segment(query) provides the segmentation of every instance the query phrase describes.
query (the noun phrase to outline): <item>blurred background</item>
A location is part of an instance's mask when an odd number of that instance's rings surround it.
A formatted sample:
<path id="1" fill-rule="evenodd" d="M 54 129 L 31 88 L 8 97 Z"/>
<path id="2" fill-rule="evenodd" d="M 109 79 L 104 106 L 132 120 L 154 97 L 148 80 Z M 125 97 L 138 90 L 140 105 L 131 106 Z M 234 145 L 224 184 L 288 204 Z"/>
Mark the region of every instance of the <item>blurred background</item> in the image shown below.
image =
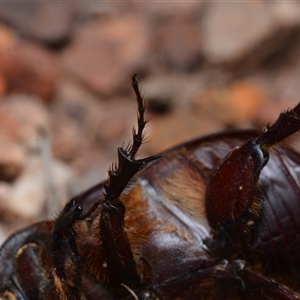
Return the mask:
<path id="1" fill-rule="evenodd" d="M 281 111 L 295 105 L 300 100 L 300 2 L 270 1 L 241 2 L 175 1 L 70 1 L 59 2 L 0 2 L 0 245 L 8 234 L 25 225 L 46 218 L 55 218 L 65 203 L 70 197 L 107 178 L 107 169 L 117 158 L 116 149 L 131 140 L 132 126 L 136 124 L 136 108 L 135 97 L 131 87 L 131 76 L 138 72 L 141 90 L 148 103 L 148 115 L 152 118 L 147 127 L 146 141 L 142 147 L 140 157 L 156 154 L 176 144 L 194 137 L 229 128 L 260 128 L 275 120 Z"/>

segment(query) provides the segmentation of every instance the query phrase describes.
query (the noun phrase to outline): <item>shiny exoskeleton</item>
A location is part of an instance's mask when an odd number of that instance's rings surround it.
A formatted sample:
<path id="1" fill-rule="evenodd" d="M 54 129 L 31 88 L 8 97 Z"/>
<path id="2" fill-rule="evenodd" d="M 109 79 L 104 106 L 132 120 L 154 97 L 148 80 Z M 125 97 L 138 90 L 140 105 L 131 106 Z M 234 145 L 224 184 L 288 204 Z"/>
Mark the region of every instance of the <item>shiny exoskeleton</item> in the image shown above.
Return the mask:
<path id="1" fill-rule="evenodd" d="M 132 82 L 138 104 L 138 130 L 133 132 L 133 141 L 131 147 L 118 149 L 118 166 L 113 165 L 109 171 L 109 179 L 95 186 L 68 202 L 56 220 L 37 223 L 11 236 L 0 249 L 0 299 L 150 299 L 251 299 L 300 299 L 300 155 L 289 148 L 287 141 L 283 147 L 279 143 L 300 130 L 300 103 L 294 108 L 282 113 L 272 126 L 268 126 L 261 132 L 240 130 L 217 133 L 187 142 L 157 156 L 144 159 L 134 159 L 142 142 L 142 136 L 145 123 L 143 101 L 134 75 Z"/>

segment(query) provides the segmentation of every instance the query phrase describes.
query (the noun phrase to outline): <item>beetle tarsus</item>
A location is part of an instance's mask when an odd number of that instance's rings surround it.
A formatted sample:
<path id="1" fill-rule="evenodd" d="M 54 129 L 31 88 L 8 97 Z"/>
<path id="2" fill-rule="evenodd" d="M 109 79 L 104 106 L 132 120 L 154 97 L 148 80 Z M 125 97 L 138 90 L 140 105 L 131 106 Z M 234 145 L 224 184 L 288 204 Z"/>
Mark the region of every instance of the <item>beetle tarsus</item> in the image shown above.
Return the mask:
<path id="1" fill-rule="evenodd" d="M 147 119 L 146 121 L 144 117 L 145 110 L 146 108 L 142 97 L 140 91 L 138 84 L 137 78 L 137 74 L 134 74 L 132 78 L 132 86 L 134 90 L 136 96 L 136 100 L 138 105 L 138 116 L 137 118 L 138 128 L 137 132 L 133 127 L 133 143 L 129 152 L 129 158 L 133 159 L 136 155 L 138 150 L 142 143 L 143 139 L 143 131 L 147 123 Z"/>

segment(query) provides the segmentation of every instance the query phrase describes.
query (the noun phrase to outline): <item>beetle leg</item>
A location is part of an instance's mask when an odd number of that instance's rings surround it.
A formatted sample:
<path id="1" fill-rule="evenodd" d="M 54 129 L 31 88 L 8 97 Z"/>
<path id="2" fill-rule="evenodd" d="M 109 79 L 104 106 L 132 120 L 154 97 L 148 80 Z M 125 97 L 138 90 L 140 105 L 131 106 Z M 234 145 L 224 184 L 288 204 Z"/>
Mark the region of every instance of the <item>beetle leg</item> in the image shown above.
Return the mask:
<path id="1" fill-rule="evenodd" d="M 100 219 L 100 231 L 101 251 L 103 260 L 99 268 L 103 268 L 106 271 L 104 276 L 107 282 L 118 285 L 124 282 L 139 282 L 139 277 L 135 267 L 135 263 L 129 242 L 128 241 L 124 226 L 124 221 L 125 207 L 122 203 L 119 198 L 124 189 L 133 176 L 147 163 L 160 157 L 156 156 L 136 160 L 135 157 L 143 139 L 143 130 L 146 124 L 144 117 L 145 107 L 143 103 L 143 99 L 140 94 L 135 74 L 132 79 L 132 85 L 136 94 L 138 106 L 138 131 L 133 130 L 133 141 L 132 146 L 128 149 L 118 148 L 118 167 L 114 166 L 109 170 L 109 179 L 105 187 L 105 196 L 103 200 L 101 196 L 93 202 L 88 210 L 84 212 L 79 200 L 74 199 L 67 203 L 64 209 L 55 222 L 55 226 L 53 232 L 53 249 L 54 263 L 57 275 L 61 280 L 66 294 L 77 299 L 80 293 L 79 288 L 81 281 L 81 276 L 79 270 L 79 262 L 77 248 L 75 239 L 78 236 L 72 227 L 76 221 L 86 219 L 89 215 L 93 213 L 98 206 L 103 203 Z M 93 199 L 94 193 L 91 194 Z"/>
<path id="2" fill-rule="evenodd" d="M 81 275 L 79 269 L 79 264 L 77 248 L 75 238 L 77 235 L 72 227 L 75 222 L 80 219 L 82 209 L 80 205 L 76 204 L 75 200 L 72 200 L 66 204 L 64 209 L 58 217 L 55 223 L 52 236 L 52 242 L 55 274 L 60 281 L 61 288 L 64 295 L 67 295 L 67 299 L 80 299 L 80 291 L 79 289 L 81 281 Z"/>
<path id="3" fill-rule="evenodd" d="M 258 299 L 265 300 L 274 300 L 272 299 L 281 300 L 293 300 L 300 299 L 300 294 L 293 291 L 271 279 L 265 277 L 249 269 L 245 268 L 246 269 L 241 270 L 238 275 L 242 282 L 242 288 L 238 290 L 238 292 L 241 298 L 247 300 L 254 300 Z"/>
<path id="4" fill-rule="evenodd" d="M 267 162 L 270 148 L 296 132 L 300 130 L 300 102 L 296 107 L 280 114 L 279 118 L 272 126 L 268 126 L 258 137 L 249 141 L 232 151 L 214 170 L 207 192 L 206 210 L 208 219 L 210 224 L 215 231 L 219 238 L 230 237 L 232 243 L 238 242 L 247 228 L 260 213 L 260 201 L 256 198 L 257 189 L 257 185 L 261 171 Z"/>
<path id="5" fill-rule="evenodd" d="M 219 293 L 223 294 L 223 291 L 234 285 L 236 287 L 236 291 L 239 296 L 239 299 L 248 300 L 254 300 L 258 299 L 263 300 L 295 300 L 300 299 L 300 294 L 294 291 L 274 280 L 270 278 L 264 276 L 249 268 L 245 267 L 245 263 L 240 260 L 233 260 L 228 262 L 222 267 L 217 267 L 214 275 L 216 279 L 217 284 L 221 282 L 221 289 Z"/>
<path id="6" fill-rule="evenodd" d="M 109 179 L 105 189 L 105 197 L 100 218 L 100 229 L 101 251 L 103 259 L 102 265 L 106 273 L 105 277 L 107 282 L 114 285 L 118 285 L 122 283 L 139 283 L 140 280 L 137 271 L 132 251 L 125 231 L 124 222 L 125 207 L 121 201 L 120 196 L 124 189 L 135 174 L 147 163 L 160 157 L 156 156 L 136 160 L 135 157 L 143 139 L 143 131 L 147 122 L 144 117 L 145 107 L 143 103 L 143 99 L 140 93 L 135 74 L 132 78 L 132 85 L 135 92 L 138 105 L 138 131 L 133 130 L 133 141 L 130 149 L 118 148 L 118 167 L 114 166 L 109 170 Z"/>
<path id="7" fill-rule="evenodd" d="M 300 299 L 300 294 L 292 290 L 272 279 L 264 276 L 251 269 L 244 266 L 244 262 L 239 260 L 232 260 L 227 263 L 224 267 L 217 270 L 216 275 L 215 275 L 218 282 L 223 281 L 223 287 L 226 289 L 233 284 L 236 286 L 239 299 L 248 300 L 254 300 L 258 299 L 263 300 L 295 300 Z"/>

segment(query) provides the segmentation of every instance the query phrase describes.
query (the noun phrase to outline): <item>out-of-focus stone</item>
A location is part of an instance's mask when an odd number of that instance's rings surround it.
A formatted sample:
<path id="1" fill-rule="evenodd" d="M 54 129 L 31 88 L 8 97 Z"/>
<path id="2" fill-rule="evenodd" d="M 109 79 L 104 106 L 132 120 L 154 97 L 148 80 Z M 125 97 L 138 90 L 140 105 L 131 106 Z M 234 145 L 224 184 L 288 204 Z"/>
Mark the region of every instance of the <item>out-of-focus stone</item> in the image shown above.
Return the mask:
<path id="1" fill-rule="evenodd" d="M 173 18 L 173 19 L 166 21 L 162 23 L 159 29 L 158 36 L 158 42 L 157 47 L 163 54 L 165 59 L 169 64 L 177 69 L 183 70 L 192 68 L 195 64 L 199 62 L 200 58 L 201 49 L 200 44 L 199 34 L 196 30 L 196 26 L 189 20 L 184 19 L 180 18 Z"/>
<path id="2" fill-rule="evenodd" d="M 4 76 L 0 73 L 0 97 L 1 97 L 6 93 L 8 89 L 7 82 Z"/>
<path id="3" fill-rule="evenodd" d="M 49 126 L 48 113 L 42 101 L 32 96 L 24 95 L 11 95 L 1 100 L 0 101 L 0 223 L 4 221 L 3 227 L 6 228 L 7 223 L 1 216 L 4 211 L 6 215 L 11 215 L 18 218 L 18 223 L 9 227 L 14 228 L 19 228 L 18 225 L 23 226 L 37 220 L 51 218 L 62 210 L 63 204 L 70 198 L 70 187 L 73 180 L 73 175 L 70 168 L 52 158 L 50 144 L 48 135 L 49 131 Z M 8 179 L 10 183 L 6 182 Z"/>
<path id="4" fill-rule="evenodd" d="M 69 163 L 74 163 L 74 160 L 82 156 L 85 149 L 92 149 L 93 136 L 96 133 L 91 129 L 90 124 L 94 122 L 94 117 L 101 119 L 105 111 L 101 109 L 101 102 L 93 95 L 76 82 L 66 80 L 61 82 L 61 83 L 58 87 L 56 95 L 52 103 L 50 112 L 52 117 L 51 128 L 51 137 L 54 156 Z"/>
<path id="5" fill-rule="evenodd" d="M 33 97 L 22 95 L 16 95 L 1 99 L 0 104 L 0 179 L 5 180 L 11 180 L 18 176 L 24 168 L 26 163 L 26 158 L 28 151 L 35 150 L 38 146 L 38 142 L 41 130 L 47 133 L 48 129 L 48 115 L 46 110 L 40 102 L 40 101 Z"/>
<path id="6" fill-rule="evenodd" d="M 111 152 L 115 155 L 117 146 L 121 146 L 119 140 L 127 142 L 131 139 L 131 130 L 132 126 L 136 121 L 136 113 L 137 109 L 133 91 L 132 91 L 130 99 L 112 99 L 109 101 L 101 101 L 96 97 L 82 88 L 78 83 L 71 81 L 65 81 L 59 87 L 56 96 L 52 103 L 51 113 L 54 117 L 51 127 L 54 156 L 70 163 L 80 174 L 88 168 L 95 165 L 95 163 L 102 159 L 105 152 Z M 112 161 L 104 159 L 106 169 Z"/>
<path id="7" fill-rule="evenodd" d="M 238 61 L 248 55 L 253 54 L 252 51 L 265 42 L 274 31 L 275 27 L 275 23 L 269 10 L 264 2 L 257 1 L 245 3 L 241 2 L 230 3 L 214 2 L 209 4 L 206 9 L 202 22 L 202 42 L 204 55 L 209 61 L 217 64 L 224 63 L 230 63 Z M 257 51 L 255 55 L 261 55 Z"/>
<path id="8" fill-rule="evenodd" d="M 232 83 L 229 87 L 228 94 L 228 107 L 227 111 L 228 115 L 228 123 L 234 124 L 238 124 L 249 123 L 256 117 L 259 111 L 264 100 L 265 95 L 264 94 L 260 87 L 252 83 L 244 81 L 237 81 Z"/>
<path id="9" fill-rule="evenodd" d="M 118 14 L 120 12 L 124 14 L 125 10 L 126 12 L 126 7 L 128 7 L 128 2 L 124 1 L 119 2 L 109 1 L 100 1 L 102 2 L 96 1 L 79 1 L 74 3 L 75 6 L 76 4 L 76 11 L 79 19 L 86 20 L 99 17 L 104 17 Z"/>
<path id="10" fill-rule="evenodd" d="M 150 15 L 155 21 L 158 17 L 160 19 L 165 18 L 171 16 L 185 16 L 194 17 L 198 18 L 202 11 L 205 1 L 159 1 L 154 3 L 150 1 L 137 1 L 133 2 L 128 2 L 132 7 L 140 13 Z"/>
<path id="11" fill-rule="evenodd" d="M 36 149 L 39 142 L 39 137 L 42 132 L 49 132 L 49 116 L 45 106 L 39 98 L 22 94 L 14 94 L 16 95 L 11 95 L 4 98 L 0 101 L 0 116 L 1 114 L 0 122 L 4 122 L 0 126 L 0 136 L 5 136 L 14 140 L 18 143 L 22 143 L 27 149 Z"/>
<path id="12" fill-rule="evenodd" d="M 8 141 L 2 138 L 0 138 L 1 143 L 3 143 L 0 147 L 0 180 L 11 180 L 15 178 L 21 173 L 24 168 L 26 161 L 26 154 L 24 153 L 24 149 L 15 144 L 11 141 Z"/>
<path id="13" fill-rule="evenodd" d="M 198 98 L 196 96 L 196 106 L 200 112 L 204 113 L 221 122 L 226 126 L 235 126 L 239 127 L 244 126 L 248 126 L 258 114 L 265 97 L 263 92 L 260 87 L 253 83 L 244 81 L 236 81 L 226 88 L 214 87 L 207 88 Z"/>
<path id="14" fill-rule="evenodd" d="M 223 129 L 223 124 L 218 120 L 205 115 L 189 108 L 182 108 L 177 110 L 166 116 L 160 117 L 153 117 L 148 127 L 148 131 L 147 140 L 152 141 L 145 144 L 144 147 L 147 152 L 153 155 L 172 147 L 179 143 L 184 142 L 193 138 L 197 137 Z"/>
<path id="15" fill-rule="evenodd" d="M 5 30 L 4 27 L 2 31 L 0 26 L 0 50 L 4 44 L 4 47 L 12 37 L 11 33 L 9 30 Z M 8 84 L 6 79 L 4 75 L 0 71 L 0 97 L 4 95 L 8 90 Z"/>
<path id="16" fill-rule="evenodd" d="M 88 88 L 97 93 L 105 95 L 111 95 L 118 90 L 133 73 L 141 68 L 146 60 L 149 47 L 149 32 L 144 20 L 136 17 L 126 16 L 120 16 L 116 17 L 100 19 L 88 23 L 75 33 L 73 41 L 64 53 L 63 60 L 68 70 L 81 80 Z"/>
<path id="17" fill-rule="evenodd" d="M 276 23 L 280 26 L 287 27 L 291 28 L 291 27 L 300 25 L 300 3 L 298 2 L 292 2 L 278 1 L 280 2 L 275 2 L 271 3 L 268 7 L 269 8 L 272 15 L 275 19 Z"/>
<path id="18" fill-rule="evenodd" d="M 18 38 L 15 32 L 7 27 L 1 24 L 0 27 L 0 49 L 3 49 L 8 48 L 8 50 L 11 45 L 15 45 L 17 43 L 18 39 Z"/>
<path id="19" fill-rule="evenodd" d="M 73 177 L 72 173 L 69 168 L 56 161 L 51 161 L 51 170 L 44 168 L 46 167 L 45 163 L 40 155 L 32 155 L 27 161 L 26 167 L 14 183 L 6 189 L 0 189 L 0 205 L 2 208 L 12 212 L 28 220 L 39 220 L 51 217 L 58 214 L 62 208 L 64 203 L 69 199 L 70 193 L 71 181 Z M 49 182 L 49 171 L 51 178 L 52 182 Z M 54 184 L 51 188 L 50 184 Z"/>
<path id="20" fill-rule="evenodd" d="M 2 244 L 5 240 L 7 236 L 7 232 L 2 228 L 0 228 L 0 245 L 2 245 Z"/>
<path id="21" fill-rule="evenodd" d="M 31 93 L 39 96 L 43 99 L 48 100 L 53 94 L 59 74 L 59 69 L 58 62 L 54 54 L 42 47 L 36 44 L 22 40 L 16 37 L 13 32 L 4 27 L 0 27 L 0 73 L 5 79 L 9 90 L 16 92 Z"/>
<path id="22" fill-rule="evenodd" d="M 171 74 L 165 75 L 160 75 L 154 76 L 142 81 L 140 84 L 142 92 L 144 92 L 145 101 L 151 101 L 155 100 L 167 102 L 171 110 L 184 106 L 189 106 L 196 94 L 205 87 L 205 80 L 202 75 L 198 74 L 194 76 L 189 76 L 185 74 L 179 73 L 175 73 Z"/>
<path id="23" fill-rule="evenodd" d="M 74 16 L 74 11 L 71 3 L 63 2 L 46 2 L 0 2 L 0 19 L 8 24 L 22 34 L 23 36 L 37 39 L 48 44 L 57 44 L 67 39 L 71 32 Z"/>

